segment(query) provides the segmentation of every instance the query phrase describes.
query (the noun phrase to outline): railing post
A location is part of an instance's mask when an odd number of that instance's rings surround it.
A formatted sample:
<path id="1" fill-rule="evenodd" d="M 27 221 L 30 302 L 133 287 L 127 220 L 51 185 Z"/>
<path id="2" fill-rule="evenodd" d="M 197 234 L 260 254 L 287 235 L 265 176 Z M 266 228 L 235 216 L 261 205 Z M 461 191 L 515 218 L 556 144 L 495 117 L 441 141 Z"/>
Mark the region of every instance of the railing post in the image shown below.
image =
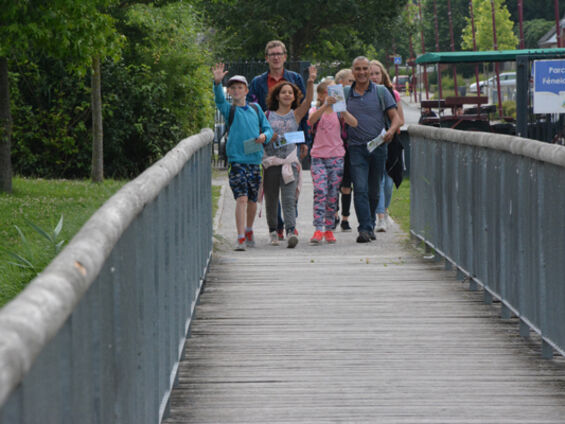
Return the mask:
<path id="1" fill-rule="evenodd" d="M 517 72 L 517 77 L 516 84 L 517 82 L 516 101 L 516 134 L 520 137 L 528 137 L 528 124 L 529 108 L 528 104 L 529 82 L 529 61 L 527 56 L 517 56 L 516 60 Z"/>

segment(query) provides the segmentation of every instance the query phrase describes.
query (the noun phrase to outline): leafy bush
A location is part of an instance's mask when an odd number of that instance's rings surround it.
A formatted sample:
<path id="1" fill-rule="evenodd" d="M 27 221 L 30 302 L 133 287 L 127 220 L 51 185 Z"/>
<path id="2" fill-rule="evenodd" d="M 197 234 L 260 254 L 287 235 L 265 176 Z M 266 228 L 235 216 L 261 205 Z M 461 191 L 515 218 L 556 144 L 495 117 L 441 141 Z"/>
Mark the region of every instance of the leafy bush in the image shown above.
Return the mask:
<path id="1" fill-rule="evenodd" d="M 90 138 L 87 124 L 90 119 L 89 90 L 84 81 L 67 73 L 64 62 L 36 54 L 32 61 L 21 62 L 11 75 L 12 112 L 14 123 L 12 158 L 14 169 L 19 175 L 64 178 L 88 176 L 90 167 Z"/>
<path id="2" fill-rule="evenodd" d="M 158 7 L 138 4 L 118 11 L 121 15 L 116 17 L 118 29 L 128 39 L 121 58 L 118 62 L 106 61 L 102 67 L 102 90 L 104 126 L 104 174 L 116 178 L 132 178 L 162 156 L 181 139 L 213 123 L 213 105 L 209 69 L 209 53 L 198 37 L 200 27 L 190 5 L 180 2 Z M 81 78 L 69 72 L 64 61 L 52 59 L 33 51 L 28 53 L 29 60 L 18 64 L 11 75 L 14 126 L 12 159 L 15 171 L 18 175 L 52 178 L 88 178 L 90 174 L 92 145 L 90 97 L 90 77 Z"/>
<path id="3" fill-rule="evenodd" d="M 507 101 L 502 102 L 502 106 L 503 112 L 504 117 L 512 117 L 516 120 L 516 102 L 511 100 L 507 100 Z"/>

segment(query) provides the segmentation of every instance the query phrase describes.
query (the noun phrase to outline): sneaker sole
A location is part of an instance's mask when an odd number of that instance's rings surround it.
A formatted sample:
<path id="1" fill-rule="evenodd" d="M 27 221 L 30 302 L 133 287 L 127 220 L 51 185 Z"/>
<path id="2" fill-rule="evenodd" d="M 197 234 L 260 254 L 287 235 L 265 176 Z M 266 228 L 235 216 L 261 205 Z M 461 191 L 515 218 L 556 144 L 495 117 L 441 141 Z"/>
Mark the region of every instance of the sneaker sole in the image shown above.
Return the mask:
<path id="1" fill-rule="evenodd" d="M 287 248 L 295 248 L 298 243 L 298 237 L 294 236 L 296 235 L 291 235 L 288 239 L 288 243 Z"/>
<path id="2" fill-rule="evenodd" d="M 244 246 L 238 246 L 233 250 L 238 251 L 245 251 L 246 249 L 246 247 Z"/>

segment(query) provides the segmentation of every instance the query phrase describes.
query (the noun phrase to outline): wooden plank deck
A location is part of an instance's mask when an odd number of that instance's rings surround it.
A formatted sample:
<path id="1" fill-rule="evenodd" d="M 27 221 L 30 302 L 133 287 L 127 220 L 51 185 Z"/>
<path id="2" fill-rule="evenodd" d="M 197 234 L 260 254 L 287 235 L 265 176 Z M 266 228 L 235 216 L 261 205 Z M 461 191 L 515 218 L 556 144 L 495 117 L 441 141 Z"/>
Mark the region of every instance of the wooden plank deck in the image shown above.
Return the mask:
<path id="1" fill-rule="evenodd" d="M 357 233 L 336 233 L 336 245 L 309 246 L 306 241 L 311 235 L 311 183 L 307 174 L 299 206 L 301 241 L 296 249 L 268 246 L 265 217 L 257 222 L 258 248 L 244 252 L 231 251 L 235 235 L 233 217 L 234 202 L 228 187 L 217 230 L 221 241 L 211 267 L 179 372 L 179 384 L 172 394 L 170 415 L 166 423 L 565 423 L 565 362 L 561 356 L 549 361 L 541 359 L 539 343 L 534 339 L 521 339 L 516 319 L 500 320 L 497 306 L 483 304 L 481 292 L 472 292 L 439 264 L 424 260 L 417 252 L 407 247 L 406 236 L 396 228 L 369 245 L 357 245 L 354 240 Z"/>

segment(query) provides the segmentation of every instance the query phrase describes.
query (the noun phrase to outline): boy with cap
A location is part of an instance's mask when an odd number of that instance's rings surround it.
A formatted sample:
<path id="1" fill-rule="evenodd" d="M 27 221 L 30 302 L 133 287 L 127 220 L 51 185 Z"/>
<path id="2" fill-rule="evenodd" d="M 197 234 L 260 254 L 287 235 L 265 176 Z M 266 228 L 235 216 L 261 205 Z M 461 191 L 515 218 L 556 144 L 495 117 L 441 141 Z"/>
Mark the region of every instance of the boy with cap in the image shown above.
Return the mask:
<path id="1" fill-rule="evenodd" d="M 229 131 L 226 149 L 229 165 L 229 183 L 236 200 L 236 224 L 238 236 L 236 250 L 246 250 L 246 247 L 254 247 L 253 225 L 256 213 L 258 193 L 261 181 L 261 171 L 260 166 L 263 155 L 263 149 L 262 145 L 269 142 L 273 134 L 272 129 L 261 108 L 255 105 L 251 105 L 246 102 L 248 87 L 246 78 L 240 75 L 236 75 L 230 78 L 227 84 L 229 94 L 232 98 L 235 109 L 233 113 L 233 122 L 229 123 L 230 112 L 232 105 L 226 101 L 221 83 L 226 74 L 223 63 L 218 63 L 213 67 L 215 103 L 229 126 Z"/>

